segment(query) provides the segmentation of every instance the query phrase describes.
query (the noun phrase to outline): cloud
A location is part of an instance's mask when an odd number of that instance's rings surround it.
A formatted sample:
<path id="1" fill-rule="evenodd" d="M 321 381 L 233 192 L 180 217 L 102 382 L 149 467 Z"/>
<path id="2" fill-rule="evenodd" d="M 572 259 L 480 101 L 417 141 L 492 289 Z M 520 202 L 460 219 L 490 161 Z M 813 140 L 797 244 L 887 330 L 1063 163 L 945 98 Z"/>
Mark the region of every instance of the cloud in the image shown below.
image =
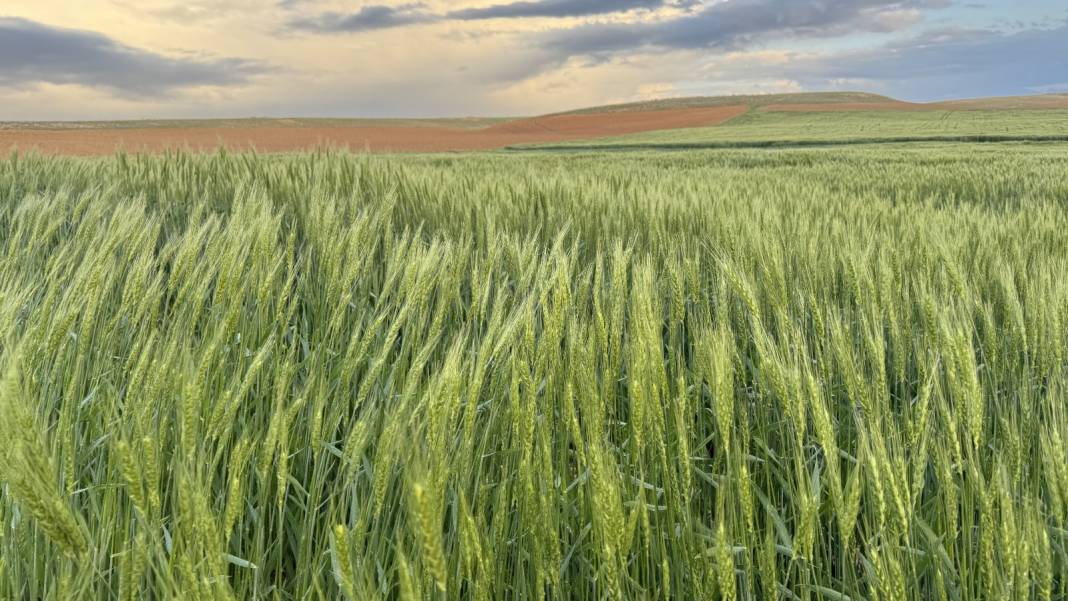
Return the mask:
<path id="1" fill-rule="evenodd" d="M 498 19 L 582 17 L 618 13 L 639 9 L 654 10 L 667 7 L 693 7 L 700 0 L 527 0 L 481 7 L 461 9 L 443 13 L 430 12 L 424 3 L 410 3 L 393 6 L 381 5 L 369 5 L 351 13 L 327 12 L 311 17 L 294 19 L 288 23 L 290 29 L 322 33 L 356 33 L 443 21 L 472 21 Z M 282 0 L 281 7 L 292 8 L 299 0 Z"/>
<path id="2" fill-rule="evenodd" d="M 289 24 L 290 29 L 324 33 L 354 33 L 385 29 L 440 20 L 439 16 L 426 11 L 424 3 L 410 3 L 396 6 L 376 5 L 365 6 L 353 13 L 345 14 L 334 12 L 323 13 L 314 17 L 293 20 Z"/>
<path id="3" fill-rule="evenodd" d="M 107 88 L 129 96 L 158 96 L 178 89 L 201 86 L 229 86 L 241 84 L 271 69 L 258 62 L 232 58 L 173 57 L 127 46 L 97 32 L 54 27 L 22 18 L 0 18 L 0 85 L 11 86 L 45 83 L 78 85 Z"/>
<path id="4" fill-rule="evenodd" d="M 1024 94 L 1068 89 L 1068 25 L 1058 0 L 1039 0 L 1061 19 L 1036 25 L 1045 9 L 1023 2 L 1019 11 L 991 7 L 980 14 L 963 8 L 965 0 L 956 0 L 953 10 L 938 12 L 945 0 L 706 0 L 692 3 L 664 0 L 663 10 L 623 9 L 632 0 L 604 0 L 596 5 L 621 12 L 563 18 L 529 17 L 489 21 L 445 20 L 450 11 L 526 3 L 547 6 L 530 0 L 267 0 L 220 0 L 216 3 L 223 16 L 179 14 L 164 20 L 148 11 L 179 6 L 179 0 L 134 1 L 85 0 L 88 11 L 61 15 L 40 0 L 15 0 L 19 16 L 37 21 L 0 20 L 0 110 L 9 119 L 289 116 L 438 116 L 534 114 L 666 94 L 687 96 L 795 90 L 862 89 L 910 100 L 936 100 L 952 97 Z M 319 34 L 279 36 L 279 26 L 291 20 L 330 12 L 362 16 L 345 27 L 439 19 L 408 29 L 397 27 L 343 40 Z M 390 5 L 386 18 L 362 10 L 367 5 Z M 212 6 L 212 0 L 181 2 L 184 9 Z M 183 54 L 169 48 L 203 49 L 213 55 Z M 1024 26 L 1004 21 L 1007 15 L 1026 20 Z M 321 19 L 316 29 L 338 31 Z M 238 56 L 259 59 L 259 63 L 224 58 Z"/>
<path id="5" fill-rule="evenodd" d="M 929 30 L 892 42 L 869 47 L 818 53 L 755 51 L 732 52 L 706 58 L 704 65 L 694 72 L 697 77 L 706 81 L 729 82 L 752 78 L 767 80 L 789 78 L 797 81 L 806 89 L 863 89 L 909 100 L 924 101 L 954 98 L 1026 94 L 1058 90 L 1063 85 L 1068 68 L 1068 21 L 1022 31 L 1004 31 L 991 29 L 957 28 Z"/>
<path id="6" fill-rule="evenodd" d="M 164 24 L 168 26 L 193 27 L 205 26 L 216 27 L 226 27 L 225 21 L 239 20 L 249 28 L 251 16 L 264 16 L 263 0 L 109 0 L 110 4 L 118 8 L 127 15 L 134 16 L 144 24 Z"/>
<path id="7" fill-rule="evenodd" d="M 498 4 L 480 8 L 470 8 L 449 12 L 446 16 L 451 19 L 464 20 L 475 20 L 503 18 L 550 17 L 577 17 L 608 14 L 638 9 L 658 9 L 670 4 L 664 0 L 543 0 L 541 1 L 521 1 L 504 4 Z"/>
<path id="8" fill-rule="evenodd" d="M 561 58 L 586 54 L 611 53 L 651 47 L 667 49 L 736 49 L 772 36 L 822 36 L 851 34 L 859 31 L 882 32 L 899 30 L 914 25 L 922 16 L 922 11 L 949 6 L 949 0 L 730 0 L 708 5 L 692 13 L 660 21 L 633 23 L 595 23 L 549 32 L 543 36 L 542 44 L 553 49 Z"/>
<path id="9" fill-rule="evenodd" d="M 902 41 L 867 50 L 860 50 L 817 61 L 804 61 L 791 67 L 810 78 L 859 77 L 878 82 L 889 90 L 909 97 L 923 99 L 1033 93 L 1062 83 L 1068 70 L 1068 20 L 1045 27 L 1015 32 L 1004 32 L 986 29 L 946 29 L 927 32 Z"/>

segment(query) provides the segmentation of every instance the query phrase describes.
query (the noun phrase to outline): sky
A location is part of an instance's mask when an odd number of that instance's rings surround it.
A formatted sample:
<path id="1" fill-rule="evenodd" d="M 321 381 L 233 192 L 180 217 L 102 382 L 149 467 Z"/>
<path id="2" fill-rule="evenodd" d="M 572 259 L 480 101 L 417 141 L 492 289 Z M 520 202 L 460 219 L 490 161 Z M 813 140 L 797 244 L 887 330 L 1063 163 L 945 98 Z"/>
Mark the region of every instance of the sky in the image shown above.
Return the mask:
<path id="1" fill-rule="evenodd" d="M 1068 4 L 1063 0 L 124 0 L 3 0 L 0 10 L 0 121 L 171 118 L 292 117 L 387 117 L 516 116 L 664 97 L 841 90 L 869 91 L 913 101 L 1068 91 Z"/>

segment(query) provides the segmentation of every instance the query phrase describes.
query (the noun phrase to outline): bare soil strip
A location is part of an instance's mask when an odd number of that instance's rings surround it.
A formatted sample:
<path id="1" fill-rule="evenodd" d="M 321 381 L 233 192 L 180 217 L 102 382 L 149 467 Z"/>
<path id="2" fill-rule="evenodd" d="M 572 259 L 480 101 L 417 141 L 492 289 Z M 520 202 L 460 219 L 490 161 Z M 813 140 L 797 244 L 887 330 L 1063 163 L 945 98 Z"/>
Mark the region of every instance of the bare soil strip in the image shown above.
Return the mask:
<path id="1" fill-rule="evenodd" d="M 430 152 L 491 150 L 519 144 L 562 142 L 658 130 L 717 125 L 748 111 L 746 105 L 620 113 L 602 113 L 579 115 L 558 115 L 511 121 L 479 129 L 466 129 L 445 127 L 379 126 L 330 127 L 270 125 L 247 127 L 191 127 L 0 129 L 0 151 L 9 152 L 14 149 L 64 155 L 105 155 L 118 151 L 155 153 L 177 149 L 197 151 L 210 151 L 221 147 L 231 150 L 256 150 L 262 152 L 284 152 L 326 147 L 347 148 L 356 151 L 385 152 Z"/>

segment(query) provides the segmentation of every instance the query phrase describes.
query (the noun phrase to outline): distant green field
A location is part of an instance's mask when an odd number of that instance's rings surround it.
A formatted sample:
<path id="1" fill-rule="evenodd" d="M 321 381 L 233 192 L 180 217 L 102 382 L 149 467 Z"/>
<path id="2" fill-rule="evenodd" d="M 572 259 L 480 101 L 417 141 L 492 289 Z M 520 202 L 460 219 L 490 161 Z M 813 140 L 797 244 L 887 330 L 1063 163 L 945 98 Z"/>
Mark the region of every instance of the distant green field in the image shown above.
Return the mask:
<path id="1" fill-rule="evenodd" d="M 875 111 L 795 112 L 753 111 L 721 125 L 702 128 L 666 130 L 569 143 L 565 146 L 553 145 L 552 148 L 584 148 L 588 149 L 737 147 L 775 145 L 803 145 L 825 143 L 834 144 L 897 141 L 982 141 L 1063 139 L 1068 141 L 1068 110 L 933 111 Z"/>

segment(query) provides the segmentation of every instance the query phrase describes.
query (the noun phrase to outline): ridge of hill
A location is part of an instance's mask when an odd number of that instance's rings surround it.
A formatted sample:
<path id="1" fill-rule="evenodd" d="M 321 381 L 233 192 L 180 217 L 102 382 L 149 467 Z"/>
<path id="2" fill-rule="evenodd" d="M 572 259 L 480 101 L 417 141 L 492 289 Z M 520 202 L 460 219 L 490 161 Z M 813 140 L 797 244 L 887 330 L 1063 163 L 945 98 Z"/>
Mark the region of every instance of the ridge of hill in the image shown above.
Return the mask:
<path id="1" fill-rule="evenodd" d="M 565 115 L 576 115 L 600 113 L 631 112 L 731 106 L 745 106 L 751 109 L 772 105 L 795 104 L 839 104 L 862 103 L 883 104 L 890 103 L 911 104 L 890 97 L 864 92 L 805 92 L 803 93 L 740 95 L 708 96 L 700 96 L 656 99 L 644 101 L 590 107 L 557 113 L 546 116 Z"/>
<path id="2" fill-rule="evenodd" d="M 1053 93 L 1023 96 L 985 97 L 926 102 L 912 102 L 872 93 L 847 91 L 843 92 L 810 92 L 779 94 L 701 96 L 655 99 L 635 102 L 588 107 L 544 116 L 656 111 L 733 106 L 744 106 L 751 110 L 801 110 L 833 111 L 837 108 L 852 110 L 868 108 L 879 110 L 1004 110 L 1027 109 L 1068 109 L 1068 93 Z"/>

